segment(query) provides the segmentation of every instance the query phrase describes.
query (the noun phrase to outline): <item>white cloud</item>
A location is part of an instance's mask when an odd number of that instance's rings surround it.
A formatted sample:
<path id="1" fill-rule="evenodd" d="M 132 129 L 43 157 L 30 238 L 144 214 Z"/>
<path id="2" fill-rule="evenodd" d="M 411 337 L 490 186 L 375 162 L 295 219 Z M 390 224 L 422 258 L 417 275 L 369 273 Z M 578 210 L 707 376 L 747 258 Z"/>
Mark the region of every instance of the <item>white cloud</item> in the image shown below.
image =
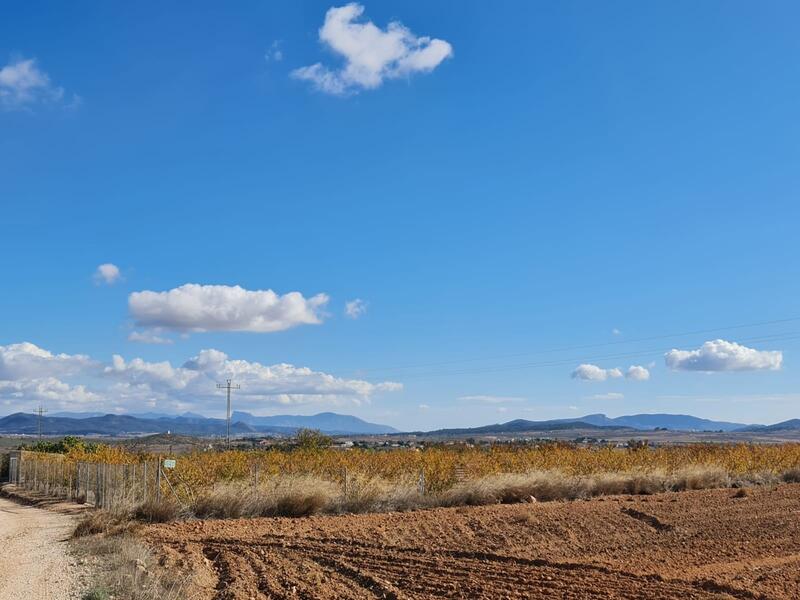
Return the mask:
<path id="1" fill-rule="evenodd" d="M 238 331 L 263 333 L 280 331 L 304 324 L 318 324 L 322 322 L 322 311 L 329 298 L 324 294 L 318 294 L 307 299 L 299 292 L 290 292 L 281 296 L 270 290 L 249 291 L 238 286 L 186 284 L 165 292 L 144 291 L 131 293 L 129 297 L 129 309 L 138 326 L 166 329 L 184 332 L 224 331 Z"/>
<path id="2" fill-rule="evenodd" d="M 80 103 L 79 96 L 73 95 L 71 101 L 64 104 L 65 93 L 63 88 L 53 85 L 48 75 L 37 67 L 35 59 L 18 59 L 11 62 L 0 69 L 0 107 L 9 110 L 29 109 L 35 105 L 56 104 L 62 104 L 67 107 L 73 107 Z"/>
<path id="3" fill-rule="evenodd" d="M 37 379 L 47 377 L 58 377 L 85 371 L 96 368 L 96 364 L 88 356 L 82 355 L 54 354 L 29 342 L 0 346 L 0 380 L 16 380 Z"/>
<path id="4" fill-rule="evenodd" d="M 527 399 L 523 397 L 488 395 L 468 395 L 457 398 L 461 401 L 469 402 L 473 401 L 491 404 L 513 403 L 522 402 Z"/>
<path id="5" fill-rule="evenodd" d="M 617 328 L 613 328 L 611 331 L 612 334 L 616 336 L 618 336 L 622 334 L 621 330 L 620 330 Z"/>
<path id="6" fill-rule="evenodd" d="M 331 8 L 327 11 L 324 23 L 319 32 L 319 40 L 344 59 L 344 66 L 333 71 L 320 63 L 292 70 L 292 77 L 310 82 L 322 92 L 339 95 L 360 90 L 378 88 L 385 80 L 408 76 L 417 72 L 430 72 L 453 53 L 452 46 L 443 40 L 417 36 L 399 22 L 391 21 L 384 31 L 370 21 L 359 23 L 355 22 L 364 13 L 364 7 L 356 2 L 344 6 Z"/>
<path id="7" fill-rule="evenodd" d="M 368 304 L 364 301 L 358 298 L 345 302 L 345 315 L 351 319 L 357 319 L 367 313 Z"/>
<path id="8" fill-rule="evenodd" d="M 111 263 L 105 263 L 98 266 L 94 274 L 94 279 L 97 284 L 103 283 L 107 285 L 112 285 L 121 279 L 121 272 L 117 266 Z"/>
<path id="9" fill-rule="evenodd" d="M 650 372 L 646 367 L 637 365 L 632 365 L 626 370 L 625 377 L 628 379 L 636 381 L 647 381 L 650 377 Z"/>
<path id="10" fill-rule="evenodd" d="M 673 370 L 701 371 L 706 372 L 764 370 L 777 370 L 781 368 L 783 356 L 781 351 L 760 351 L 732 342 L 718 339 L 706 342 L 698 349 L 689 351 L 673 349 L 665 354 L 665 364 Z"/>
<path id="11" fill-rule="evenodd" d="M 619 368 L 604 369 L 592 364 L 580 364 L 572 373 L 572 378 L 577 379 L 591 381 L 604 381 L 610 378 L 617 378 L 622 377 L 622 373 Z"/>
<path id="12" fill-rule="evenodd" d="M 620 400 L 624 399 L 624 395 L 622 393 L 614 392 L 610 392 L 608 393 L 596 394 L 586 397 L 587 400 Z"/>
<path id="13" fill-rule="evenodd" d="M 426 404 L 419 404 L 418 407 L 421 410 L 426 411 L 424 410 L 429 410 L 430 406 Z"/>
<path id="14" fill-rule="evenodd" d="M 104 365 L 81 355 L 57 355 L 31 344 L 16 344 L 9 346 L 0 346 L 0 401 L 8 400 L 21 409 L 31 410 L 37 401 L 48 400 L 68 409 L 70 404 L 112 411 L 135 410 L 157 407 L 164 410 L 194 410 L 219 413 L 221 394 L 215 384 L 230 377 L 242 386 L 236 393 L 236 405 L 256 409 L 271 405 L 317 404 L 321 405 L 364 404 L 376 393 L 400 391 L 403 385 L 393 382 L 374 383 L 363 380 L 342 378 L 326 373 L 284 363 L 265 365 L 252 361 L 231 359 L 224 353 L 213 349 L 203 350 L 180 366 L 174 366 L 169 361 L 149 362 L 137 357 L 127 361 L 117 354 Z"/>
<path id="15" fill-rule="evenodd" d="M 169 345 L 175 342 L 171 339 L 158 335 L 155 330 L 147 330 L 143 331 L 132 331 L 128 336 L 128 341 L 136 342 L 145 344 L 156 345 Z"/>
<path id="16" fill-rule="evenodd" d="M 78 406 L 97 402 L 101 399 L 99 395 L 88 390 L 82 385 L 72 386 L 56 378 L 49 377 L 34 379 L 30 379 L 18 381 L 0 381 L 0 397 L 9 400 L 56 403 L 59 407 Z"/>
<path id="17" fill-rule="evenodd" d="M 279 39 L 272 42 L 272 43 L 265 53 L 264 57 L 266 62 L 278 62 L 282 61 L 284 57 L 282 51 L 280 47 L 281 43 Z"/>

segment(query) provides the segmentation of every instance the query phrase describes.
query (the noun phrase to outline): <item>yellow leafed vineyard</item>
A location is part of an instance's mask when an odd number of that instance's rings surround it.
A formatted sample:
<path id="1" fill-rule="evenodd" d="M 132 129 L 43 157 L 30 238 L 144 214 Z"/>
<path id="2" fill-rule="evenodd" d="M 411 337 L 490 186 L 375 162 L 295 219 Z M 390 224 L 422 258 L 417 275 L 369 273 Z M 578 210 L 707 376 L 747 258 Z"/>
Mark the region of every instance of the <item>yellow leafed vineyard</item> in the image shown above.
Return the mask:
<path id="1" fill-rule="evenodd" d="M 634 449 L 607 447 L 583 447 L 556 443 L 534 446 L 499 445 L 483 448 L 460 445 L 430 447 L 422 450 L 408 449 L 377 450 L 359 449 L 332 449 L 300 450 L 274 449 L 254 451 L 195 452 L 178 456 L 174 474 L 197 491 L 221 482 L 246 481 L 256 474 L 260 480 L 279 475 L 313 475 L 341 484 L 346 475 L 395 481 L 409 480 L 423 473 L 427 489 L 433 492 L 449 489 L 460 479 L 474 479 L 502 473 L 524 473 L 534 471 L 558 471 L 569 476 L 588 476 L 602 473 L 655 472 L 669 473 L 692 466 L 710 466 L 722 468 L 732 476 L 783 472 L 800 467 L 800 444 L 761 445 L 755 444 L 697 444 Z M 102 447 L 91 454 L 76 448 L 60 459 L 68 463 L 140 464 L 146 461 L 155 461 L 159 457 L 129 452 L 117 447 Z M 43 459 L 47 460 L 47 454 L 37 454 Z"/>

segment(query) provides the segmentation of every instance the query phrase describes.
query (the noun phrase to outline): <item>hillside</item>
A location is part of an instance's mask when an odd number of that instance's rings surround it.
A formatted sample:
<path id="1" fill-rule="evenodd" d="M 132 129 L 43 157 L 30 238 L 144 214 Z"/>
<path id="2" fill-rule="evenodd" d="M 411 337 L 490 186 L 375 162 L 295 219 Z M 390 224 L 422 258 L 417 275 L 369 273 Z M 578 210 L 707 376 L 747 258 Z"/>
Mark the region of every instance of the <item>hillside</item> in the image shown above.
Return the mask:
<path id="1" fill-rule="evenodd" d="M 43 434 L 48 435 L 114 435 L 149 434 L 170 432 L 183 435 L 220 436 L 226 434 L 226 423 L 224 419 L 207 418 L 201 415 L 188 413 L 178 416 L 169 416 L 153 413 L 146 415 L 119 415 L 107 414 L 99 416 L 94 413 L 60 413 L 60 416 L 46 416 L 41 419 Z M 301 428 L 313 428 L 329 434 L 381 434 L 397 432 L 392 428 L 384 425 L 369 423 L 353 416 L 330 413 L 308 416 L 296 416 L 286 415 L 271 417 L 257 417 L 245 412 L 235 412 L 232 416 L 231 432 L 236 435 L 263 434 L 291 435 Z M 0 419 L 0 433 L 13 434 L 34 434 L 38 432 L 39 419 L 35 414 L 16 413 Z"/>

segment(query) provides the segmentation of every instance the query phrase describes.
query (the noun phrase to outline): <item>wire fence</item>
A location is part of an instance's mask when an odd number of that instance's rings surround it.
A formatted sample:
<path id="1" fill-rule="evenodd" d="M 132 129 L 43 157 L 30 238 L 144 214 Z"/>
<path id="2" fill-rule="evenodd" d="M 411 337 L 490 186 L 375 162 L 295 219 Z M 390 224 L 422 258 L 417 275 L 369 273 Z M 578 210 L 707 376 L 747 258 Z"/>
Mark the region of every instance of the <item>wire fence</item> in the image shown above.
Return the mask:
<path id="1" fill-rule="evenodd" d="M 184 479 L 175 467 L 176 460 L 153 459 L 131 464 L 116 464 L 96 462 L 78 462 L 66 460 L 64 455 L 20 451 L 12 454 L 9 459 L 8 480 L 11 484 L 47 497 L 89 504 L 108 510 L 129 509 L 148 502 L 157 504 L 166 501 L 178 504 L 186 508 L 192 505 L 196 498 L 196 489 Z M 362 474 L 343 468 L 338 477 L 344 499 L 357 494 L 364 483 Z M 248 479 L 241 480 L 256 489 L 277 475 L 263 474 L 257 462 L 250 465 Z M 429 493 L 425 470 L 421 469 L 405 481 L 412 484 L 421 496 Z M 463 467 L 459 467 L 456 476 L 458 482 L 465 478 Z M 219 482 L 212 482 L 200 490 L 213 489 Z"/>
<path id="2" fill-rule="evenodd" d="M 164 468 L 161 460 L 150 460 L 134 464 L 116 464 L 65 461 L 63 455 L 51 454 L 44 457 L 40 454 L 23 451 L 11 456 L 9 462 L 9 482 L 14 485 L 50 497 L 91 504 L 98 508 L 115 509 L 152 501 L 157 502 L 169 497 L 182 503 L 192 496 L 191 488 Z"/>

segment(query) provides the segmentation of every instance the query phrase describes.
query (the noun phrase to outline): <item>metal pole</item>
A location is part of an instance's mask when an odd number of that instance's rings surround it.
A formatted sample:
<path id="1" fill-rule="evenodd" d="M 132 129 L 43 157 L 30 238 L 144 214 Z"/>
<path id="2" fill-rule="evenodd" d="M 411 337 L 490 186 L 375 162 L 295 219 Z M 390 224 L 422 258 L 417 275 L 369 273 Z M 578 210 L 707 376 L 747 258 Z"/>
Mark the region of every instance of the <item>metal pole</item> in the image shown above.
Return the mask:
<path id="1" fill-rule="evenodd" d="M 226 447 L 230 449 L 230 436 L 231 414 L 231 389 L 240 389 L 240 385 L 233 385 L 231 379 L 227 379 L 225 384 L 217 384 L 217 389 L 226 389 L 227 402 L 226 419 Z"/>

